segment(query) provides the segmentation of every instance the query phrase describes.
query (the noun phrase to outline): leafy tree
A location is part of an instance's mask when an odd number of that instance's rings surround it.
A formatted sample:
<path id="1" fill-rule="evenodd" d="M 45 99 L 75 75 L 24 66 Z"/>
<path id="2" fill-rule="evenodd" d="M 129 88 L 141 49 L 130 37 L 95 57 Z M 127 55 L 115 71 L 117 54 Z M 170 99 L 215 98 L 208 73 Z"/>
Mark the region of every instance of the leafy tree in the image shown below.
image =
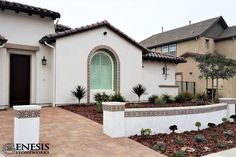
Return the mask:
<path id="1" fill-rule="evenodd" d="M 72 93 L 78 100 L 80 104 L 80 100 L 84 97 L 85 97 L 86 93 L 86 89 L 80 85 L 79 84 L 76 88 L 75 86 L 75 90 L 72 90 Z"/>
<path id="2" fill-rule="evenodd" d="M 201 78 L 205 78 L 206 80 L 211 79 L 212 88 L 211 86 L 211 88 L 213 92 L 214 86 L 214 80 L 217 80 L 218 81 L 218 79 L 228 80 L 230 78 L 234 77 L 236 74 L 236 60 L 226 58 L 225 56 L 216 52 L 212 52 L 214 53 L 207 53 L 202 55 L 198 55 L 195 59 L 199 64 L 198 67 L 200 71 L 201 75 L 199 76 L 200 80 Z M 212 102 L 214 102 L 214 94 L 212 91 Z M 217 84 L 217 87 L 216 92 L 218 98 L 218 83 Z"/>
<path id="3" fill-rule="evenodd" d="M 140 99 L 141 95 L 148 94 L 146 93 L 147 89 L 141 84 L 138 84 L 132 88 L 132 92 L 136 94 L 138 96 L 138 100 L 140 103 Z"/>

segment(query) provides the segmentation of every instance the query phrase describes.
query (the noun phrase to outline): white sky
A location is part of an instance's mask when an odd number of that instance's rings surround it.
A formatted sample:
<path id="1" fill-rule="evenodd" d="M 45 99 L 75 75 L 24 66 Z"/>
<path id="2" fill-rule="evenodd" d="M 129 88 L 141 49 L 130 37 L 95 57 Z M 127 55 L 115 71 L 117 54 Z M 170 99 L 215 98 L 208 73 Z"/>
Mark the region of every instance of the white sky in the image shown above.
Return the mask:
<path id="1" fill-rule="evenodd" d="M 229 26 L 236 25 L 236 0 L 12 0 L 12 1 L 45 8 L 59 12 L 61 16 L 59 23 L 73 27 L 78 27 L 107 19 L 112 25 L 113 25 L 137 41 L 140 41 L 152 35 L 160 32 L 163 25 L 164 31 L 186 25 L 190 19 L 193 23 L 210 18 L 219 16 L 223 16 Z"/>

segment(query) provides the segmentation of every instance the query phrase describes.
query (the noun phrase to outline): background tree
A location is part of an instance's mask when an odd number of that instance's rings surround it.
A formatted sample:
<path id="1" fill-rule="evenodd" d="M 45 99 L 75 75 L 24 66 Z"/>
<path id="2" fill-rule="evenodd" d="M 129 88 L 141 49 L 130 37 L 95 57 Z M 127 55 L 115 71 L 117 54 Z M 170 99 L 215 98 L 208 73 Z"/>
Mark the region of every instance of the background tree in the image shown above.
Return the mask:
<path id="1" fill-rule="evenodd" d="M 198 63 L 199 63 L 198 67 L 200 71 L 201 75 L 199 76 L 200 78 L 211 79 L 212 98 L 212 102 L 214 102 L 214 95 L 213 91 L 214 87 L 214 80 L 217 80 L 218 82 L 218 79 L 228 80 L 230 78 L 234 77 L 236 74 L 236 60 L 226 58 L 225 56 L 216 52 L 212 52 L 214 53 L 209 53 L 201 55 L 199 55 L 195 58 Z M 216 93 L 217 98 L 218 96 L 218 84 L 217 82 Z"/>

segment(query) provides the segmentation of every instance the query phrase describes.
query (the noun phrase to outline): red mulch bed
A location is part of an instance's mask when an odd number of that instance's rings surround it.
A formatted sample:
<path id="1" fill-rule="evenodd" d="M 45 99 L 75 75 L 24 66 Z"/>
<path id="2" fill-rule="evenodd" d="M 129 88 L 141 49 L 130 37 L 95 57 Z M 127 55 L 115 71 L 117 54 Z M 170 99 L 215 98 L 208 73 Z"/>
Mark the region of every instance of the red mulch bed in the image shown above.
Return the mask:
<path id="1" fill-rule="evenodd" d="M 128 103 L 124 106 L 127 108 L 148 108 L 146 107 L 150 108 L 154 108 L 156 107 L 156 108 L 171 107 L 180 107 L 193 106 L 197 106 L 195 103 L 190 102 L 187 102 L 183 103 L 167 103 L 162 105 L 158 104 L 142 103 Z M 211 104 L 208 102 L 206 102 L 206 104 Z M 201 105 L 198 105 L 198 107 L 199 106 Z"/>
<path id="2" fill-rule="evenodd" d="M 62 108 L 75 113 L 85 117 L 101 124 L 103 124 L 103 113 L 101 112 L 97 112 L 96 110 L 96 106 L 94 104 L 84 105 L 86 104 L 82 104 L 80 105 L 71 105 L 61 106 L 61 108 Z"/>
<path id="3" fill-rule="evenodd" d="M 174 152 L 181 149 L 183 147 L 190 147 L 195 149 L 195 151 L 193 152 L 186 152 L 186 156 L 191 157 L 199 157 L 208 154 L 236 147 L 236 123 L 233 123 L 228 122 L 221 124 L 213 128 L 209 128 L 198 131 L 193 131 L 180 133 L 160 134 L 152 135 L 148 137 L 144 137 L 136 135 L 129 137 L 129 138 L 134 140 L 142 144 L 151 148 L 158 142 L 163 142 L 166 146 L 166 151 L 162 154 L 164 154 L 170 157 L 175 157 Z M 198 134 L 200 134 L 204 135 L 207 141 L 206 143 L 199 143 L 195 141 L 194 140 L 194 136 Z M 223 133 L 228 130 L 232 130 L 235 134 L 235 136 L 228 139 L 225 137 Z M 218 148 L 217 145 L 219 142 L 223 142 L 226 146 L 223 148 Z M 175 140 L 177 139 L 175 138 L 181 138 L 183 142 L 183 144 L 176 144 Z M 207 147 L 211 149 L 207 151 L 203 147 Z"/>

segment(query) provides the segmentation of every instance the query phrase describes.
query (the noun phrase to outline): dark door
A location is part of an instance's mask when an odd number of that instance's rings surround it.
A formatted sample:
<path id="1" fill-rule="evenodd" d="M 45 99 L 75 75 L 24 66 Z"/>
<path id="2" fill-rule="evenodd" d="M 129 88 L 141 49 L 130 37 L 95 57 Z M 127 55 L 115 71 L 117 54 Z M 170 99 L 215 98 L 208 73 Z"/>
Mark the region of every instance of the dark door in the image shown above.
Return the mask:
<path id="1" fill-rule="evenodd" d="M 10 57 L 10 106 L 17 105 L 28 105 L 30 100 L 30 56 L 23 55 L 19 55 L 11 54 Z"/>

